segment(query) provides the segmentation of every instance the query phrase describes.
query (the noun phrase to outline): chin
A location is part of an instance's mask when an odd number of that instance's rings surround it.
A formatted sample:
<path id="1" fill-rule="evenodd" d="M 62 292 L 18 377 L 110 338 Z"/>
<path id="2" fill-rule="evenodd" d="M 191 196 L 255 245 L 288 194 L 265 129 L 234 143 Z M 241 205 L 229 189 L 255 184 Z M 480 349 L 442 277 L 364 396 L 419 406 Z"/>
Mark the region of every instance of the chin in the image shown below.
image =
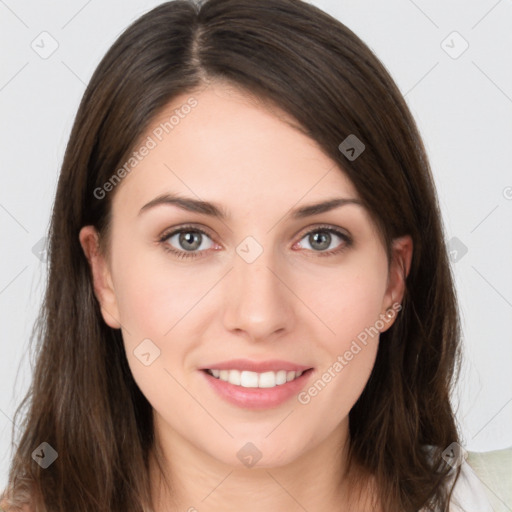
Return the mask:
<path id="1" fill-rule="evenodd" d="M 302 455 L 304 450 L 290 446 L 283 446 L 283 439 L 277 439 L 272 440 L 268 437 L 268 431 L 263 434 L 249 436 L 245 436 L 229 440 L 226 447 L 219 452 L 210 452 L 210 455 L 219 461 L 229 466 L 239 469 L 267 469 L 283 467 L 294 462 Z M 304 439 L 303 447 L 306 442 Z"/>

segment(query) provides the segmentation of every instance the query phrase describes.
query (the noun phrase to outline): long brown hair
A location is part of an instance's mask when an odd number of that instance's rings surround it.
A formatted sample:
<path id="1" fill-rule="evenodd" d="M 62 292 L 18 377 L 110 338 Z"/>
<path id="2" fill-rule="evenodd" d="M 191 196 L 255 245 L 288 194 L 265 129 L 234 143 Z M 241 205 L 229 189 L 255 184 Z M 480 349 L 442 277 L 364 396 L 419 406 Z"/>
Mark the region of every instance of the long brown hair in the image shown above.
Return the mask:
<path id="1" fill-rule="evenodd" d="M 37 358 L 30 389 L 15 413 L 15 423 L 22 432 L 14 453 L 4 497 L 8 505 L 20 504 L 30 495 L 37 511 L 66 512 L 138 512 L 151 505 L 148 457 L 154 445 L 152 408 L 131 377 L 120 332 L 104 323 L 93 289 L 89 266 L 78 240 L 79 228 L 91 224 L 104 234 L 109 226 L 113 192 L 100 199 L 94 191 L 107 182 L 126 159 L 154 116 L 177 95 L 196 90 L 212 79 L 222 79 L 239 86 L 287 112 L 347 174 L 380 229 L 389 254 L 393 238 L 408 234 L 413 238 L 414 250 L 402 311 L 393 326 L 381 336 L 375 367 L 363 392 L 350 413 L 350 462 L 365 468 L 377 483 L 384 511 L 448 510 L 450 468 L 443 460 L 442 451 L 459 437 L 449 398 L 459 363 L 459 323 L 454 289 L 432 174 L 417 127 L 399 90 L 384 67 L 363 42 L 342 23 L 312 5 L 298 0 L 209 0 L 201 3 L 181 0 L 164 3 L 135 21 L 115 42 L 96 69 L 81 101 L 64 157 L 49 230 L 48 284 L 36 330 Z M 59 453 L 57 460 L 44 470 L 30 456 L 43 441 Z M 351 160 L 337 148 L 351 133 L 365 144 L 364 153 Z"/>

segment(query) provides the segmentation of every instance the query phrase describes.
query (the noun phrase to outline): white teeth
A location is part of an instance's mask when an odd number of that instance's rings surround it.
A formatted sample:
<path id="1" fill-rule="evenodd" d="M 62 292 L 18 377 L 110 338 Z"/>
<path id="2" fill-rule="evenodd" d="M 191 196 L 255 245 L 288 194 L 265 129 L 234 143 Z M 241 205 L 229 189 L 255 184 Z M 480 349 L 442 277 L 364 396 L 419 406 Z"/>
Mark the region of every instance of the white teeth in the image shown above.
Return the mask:
<path id="1" fill-rule="evenodd" d="M 256 372 L 246 371 L 242 371 L 240 377 L 240 385 L 243 387 L 251 388 L 258 387 L 258 375 Z"/>
<path id="2" fill-rule="evenodd" d="M 241 385 L 241 372 L 238 370 L 231 370 L 226 372 L 228 373 L 228 379 L 223 379 L 235 385 Z"/>
<path id="3" fill-rule="evenodd" d="M 271 371 L 260 373 L 249 371 L 211 369 L 207 371 L 214 377 L 237 386 L 249 388 L 270 388 L 287 383 L 301 376 L 304 371 L 292 371 L 280 370 L 276 372 Z"/>
<path id="4" fill-rule="evenodd" d="M 276 376 L 274 372 L 273 371 L 269 371 L 269 372 L 260 373 L 258 383 L 260 388 L 268 388 L 275 387 L 276 385 Z"/>
<path id="5" fill-rule="evenodd" d="M 276 377 L 275 381 L 276 385 L 281 385 L 285 383 L 286 383 L 287 379 L 286 380 L 287 374 L 288 373 L 284 370 L 279 370 L 281 371 L 276 372 Z"/>

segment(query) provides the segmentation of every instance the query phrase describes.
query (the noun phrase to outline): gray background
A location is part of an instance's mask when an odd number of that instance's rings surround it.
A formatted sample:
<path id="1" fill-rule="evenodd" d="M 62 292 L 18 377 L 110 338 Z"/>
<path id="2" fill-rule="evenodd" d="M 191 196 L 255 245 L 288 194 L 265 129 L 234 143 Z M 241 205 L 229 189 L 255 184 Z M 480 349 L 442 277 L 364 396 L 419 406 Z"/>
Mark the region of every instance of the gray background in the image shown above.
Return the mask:
<path id="1" fill-rule="evenodd" d="M 482 452 L 512 446 L 512 343 L 512 170 L 512 4 L 511 0 L 453 1 L 372 0 L 346 1 L 325 0 L 312 2 L 342 21 L 366 42 L 391 72 L 419 124 L 435 175 L 460 300 L 465 346 L 465 363 L 454 399 L 466 449 Z M 39 241 L 45 236 L 59 170 L 72 122 L 86 83 L 105 52 L 129 23 L 161 1 L 76 0 L 70 1 L 0 0 L 0 120 L 1 163 L 0 168 L 0 232 L 1 240 L 0 295 L 1 348 L 0 439 L 0 487 L 6 483 L 13 412 L 31 381 L 30 360 L 27 353 L 28 338 L 41 300 L 45 279 L 44 265 L 38 257 Z"/>

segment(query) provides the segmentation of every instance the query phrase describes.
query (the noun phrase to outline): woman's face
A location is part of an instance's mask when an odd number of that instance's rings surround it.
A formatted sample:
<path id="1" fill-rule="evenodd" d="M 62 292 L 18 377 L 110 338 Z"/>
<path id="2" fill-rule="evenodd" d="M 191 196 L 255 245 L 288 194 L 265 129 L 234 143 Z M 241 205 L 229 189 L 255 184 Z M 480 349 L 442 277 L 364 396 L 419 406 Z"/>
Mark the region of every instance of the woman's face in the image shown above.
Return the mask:
<path id="1" fill-rule="evenodd" d="M 310 139 L 252 98 L 226 85 L 213 84 L 201 92 L 179 96 L 154 120 L 139 144 L 136 164 L 115 189 L 108 261 L 93 250 L 94 229 L 85 227 L 79 237 L 93 267 L 96 293 L 106 322 L 114 328 L 121 327 L 129 364 L 138 385 L 154 409 L 156 430 L 170 444 L 178 442 L 226 464 L 269 467 L 285 464 L 330 441 L 345 439 L 349 412 L 368 381 L 375 359 L 379 341 L 377 332 L 390 328 L 404 289 L 399 271 L 388 270 L 387 255 L 369 214 L 360 203 L 356 189 L 335 163 Z M 341 199 L 330 208 L 304 208 Z M 407 261 L 407 241 L 396 249 Z M 383 315 L 395 304 L 388 318 Z M 182 198 L 182 206 L 172 198 Z"/>

